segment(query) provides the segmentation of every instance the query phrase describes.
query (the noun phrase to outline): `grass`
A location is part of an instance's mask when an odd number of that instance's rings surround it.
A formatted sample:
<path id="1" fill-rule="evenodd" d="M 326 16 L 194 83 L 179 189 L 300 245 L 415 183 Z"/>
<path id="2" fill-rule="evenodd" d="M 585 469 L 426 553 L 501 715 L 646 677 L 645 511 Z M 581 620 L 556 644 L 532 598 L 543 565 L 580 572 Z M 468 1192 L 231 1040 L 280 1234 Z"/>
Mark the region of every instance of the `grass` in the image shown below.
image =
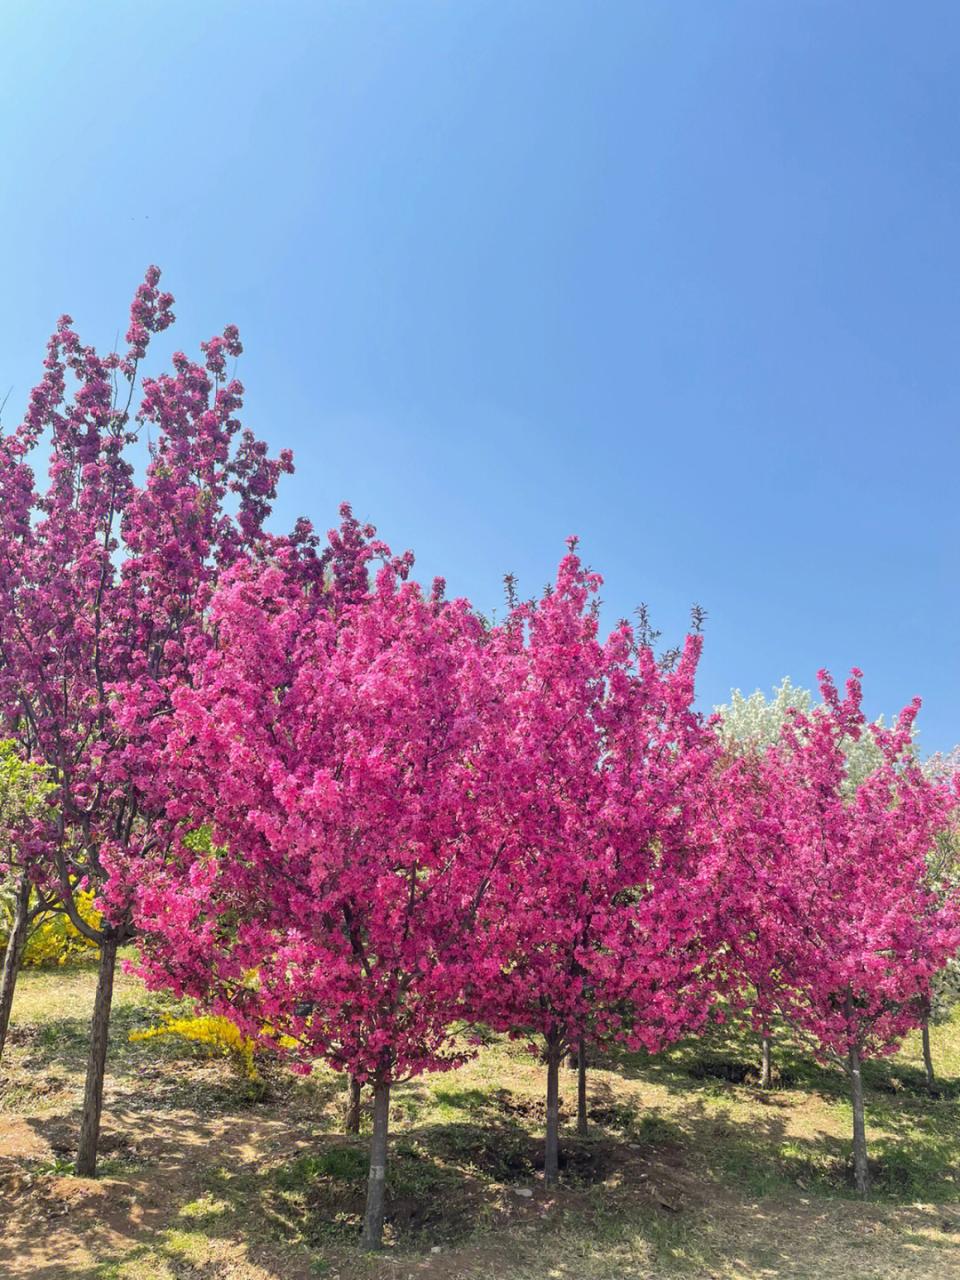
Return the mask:
<path id="1" fill-rule="evenodd" d="M 72 1164 L 95 972 L 75 970 L 24 974 L 14 1010 L 15 1033 L 0 1078 L 0 1193 L 9 1208 L 0 1247 L 0 1274 L 42 1280 L 230 1280 L 382 1280 L 386 1276 L 432 1280 L 608 1280 L 653 1276 L 702 1277 L 937 1277 L 960 1273 L 960 1136 L 960 1022 L 934 1030 L 934 1055 L 942 1079 L 936 1097 L 925 1091 L 918 1038 L 891 1060 L 870 1064 L 865 1074 L 874 1191 L 869 1203 L 858 1202 L 850 1186 L 850 1111 L 843 1075 L 815 1064 L 783 1035 L 775 1047 L 778 1087 L 767 1094 L 757 1088 L 753 1039 L 727 1030 L 656 1057 L 614 1053 L 589 1070 L 591 1135 L 574 1138 L 575 1073 L 563 1073 L 563 1178 L 555 1194 L 542 1188 L 543 1068 L 519 1046 L 490 1036 L 477 1058 L 458 1071 L 398 1086 L 392 1101 L 386 1254 L 369 1260 L 355 1252 L 366 1177 L 366 1138 L 348 1139 L 338 1132 L 344 1084 L 324 1068 L 305 1080 L 271 1068 L 264 1098 L 256 1100 L 223 1062 L 172 1039 L 130 1042 L 127 1034 L 178 1008 L 123 974 L 117 985 L 101 1176 L 96 1184 L 74 1178 Z"/>

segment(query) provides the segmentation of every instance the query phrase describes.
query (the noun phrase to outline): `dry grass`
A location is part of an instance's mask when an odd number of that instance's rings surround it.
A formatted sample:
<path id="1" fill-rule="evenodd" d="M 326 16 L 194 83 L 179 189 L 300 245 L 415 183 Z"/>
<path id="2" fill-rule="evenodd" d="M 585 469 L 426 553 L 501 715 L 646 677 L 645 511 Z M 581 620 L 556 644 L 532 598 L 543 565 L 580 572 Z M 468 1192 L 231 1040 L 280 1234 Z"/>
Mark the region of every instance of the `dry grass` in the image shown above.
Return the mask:
<path id="1" fill-rule="evenodd" d="M 945 1083 L 939 1098 L 923 1093 L 918 1044 L 869 1071 L 869 1125 L 877 1189 L 866 1205 L 852 1197 L 847 1178 L 850 1114 L 841 1077 L 814 1066 L 787 1043 L 777 1049 L 782 1086 L 766 1096 L 750 1082 L 754 1044 L 737 1036 L 686 1045 L 654 1060 L 628 1056 L 604 1061 L 589 1072 L 593 1132 L 587 1141 L 564 1137 L 567 1162 L 561 1189 L 547 1196 L 540 1183 L 543 1070 L 520 1046 L 494 1041 L 461 1071 L 410 1083 L 394 1091 L 389 1249 L 378 1259 L 362 1259 L 353 1246 L 363 1191 L 363 1145 L 338 1136 L 342 1082 L 322 1069 L 306 1082 L 274 1070 L 267 1097 L 256 1101 L 226 1067 L 174 1042 L 129 1043 L 128 1031 L 155 1020 L 164 1004 L 126 976 L 118 983 L 102 1174 L 96 1184 L 72 1177 L 70 1162 L 76 1133 L 93 971 L 24 974 L 15 1009 L 16 1033 L 0 1078 L 0 1189 L 3 1193 L 0 1275 L 35 1280 L 372 1280 L 546 1280 L 594 1280 L 670 1276 L 753 1280 L 760 1277 L 960 1277 L 960 1094 L 950 1077 L 960 1073 L 960 1023 L 934 1031 L 934 1052 Z M 575 1076 L 564 1078 L 566 1115 L 574 1109 Z"/>

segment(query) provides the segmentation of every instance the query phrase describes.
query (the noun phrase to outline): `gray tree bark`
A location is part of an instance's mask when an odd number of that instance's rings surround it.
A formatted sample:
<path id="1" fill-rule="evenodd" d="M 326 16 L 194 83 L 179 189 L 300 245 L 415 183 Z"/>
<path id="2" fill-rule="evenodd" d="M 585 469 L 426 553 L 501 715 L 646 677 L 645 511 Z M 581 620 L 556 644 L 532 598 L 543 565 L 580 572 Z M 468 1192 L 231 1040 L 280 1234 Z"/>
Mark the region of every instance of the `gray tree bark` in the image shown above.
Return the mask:
<path id="1" fill-rule="evenodd" d="M 544 1182 L 546 1187 L 554 1186 L 558 1180 L 559 1164 L 559 1067 L 561 1056 L 559 1045 L 552 1037 L 547 1037 L 547 1080 Z"/>
<path id="2" fill-rule="evenodd" d="M 348 1094 L 346 1107 L 344 1128 L 347 1135 L 360 1133 L 361 1084 L 352 1074 L 348 1078 Z"/>
<path id="3" fill-rule="evenodd" d="M 587 1077 L 586 1073 L 587 1065 L 584 1039 L 581 1037 L 578 1044 L 578 1095 L 577 1118 L 577 1135 L 582 1136 L 587 1136 L 588 1132 L 587 1105 Z"/>
<path id="4" fill-rule="evenodd" d="M 29 902 L 31 890 L 31 882 L 28 875 L 24 872 L 17 887 L 15 899 L 14 916 L 5 953 L 2 974 L 0 978 L 0 1059 L 3 1054 L 17 980 L 20 970 L 29 924 Z"/>
<path id="5" fill-rule="evenodd" d="M 932 1091 L 935 1086 L 935 1078 L 931 1047 L 929 1021 L 925 1020 L 922 1025 L 922 1048 L 927 1088 Z M 0 1048 L 2 1048 L 2 1040 L 0 1040 Z"/>
<path id="6" fill-rule="evenodd" d="M 769 1029 L 765 1024 L 761 1041 L 761 1060 L 760 1087 L 768 1090 L 771 1086 L 772 1075 L 771 1068 L 771 1038 Z"/>
<path id="7" fill-rule="evenodd" d="M 860 1054 L 856 1047 L 852 1047 L 849 1056 L 849 1069 L 851 1081 L 851 1096 L 853 1111 L 853 1145 L 855 1186 L 860 1195 L 865 1196 L 869 1190 L 869 1173 L 865 1125 L 865 1113 Z"/>
<path id="8" fill-rule="evenodd" d="M 376 1082 L 374 1086 L 373 1131 L 371 1141 L 367 1196 L 365 1214 L 361 1238 L 361 1248 L 367 1251 L 379 1250 L 382 1246 L 383 1227 L 385 1208 L 385 1182 L 386 1176 L 390 1086 L 389 1082 Z"/>
<path id="9" fill-rule="evenodd" d="M 76 1170 L 80 1176 L 95 1177 L 100 1129 L 104 1081 L 109 1034 L 109 1024 L 118 944 L 115 938 L 109 936 L 101 944 L 99 972 L 91 1029 L 90 1045 Z"/>

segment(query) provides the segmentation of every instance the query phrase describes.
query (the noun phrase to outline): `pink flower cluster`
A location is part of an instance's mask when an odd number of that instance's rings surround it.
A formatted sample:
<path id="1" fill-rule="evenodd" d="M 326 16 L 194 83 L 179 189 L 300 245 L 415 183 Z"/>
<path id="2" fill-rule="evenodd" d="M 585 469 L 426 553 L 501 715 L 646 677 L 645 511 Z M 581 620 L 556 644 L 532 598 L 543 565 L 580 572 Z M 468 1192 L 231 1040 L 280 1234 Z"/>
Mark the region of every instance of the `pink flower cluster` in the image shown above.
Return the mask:
<path id="1" fill-rule="evenodd" d="M 602 639 L 594 605 L 600 581 L 570 549 L 541 599 L 515 604 L 498 626 L 484 626 L 465 601 L 425 594 L 347 508 L 343 526 L 329 535 L 333 571 L 320 580 L 300 555 L 282 555 L 261 566 L 239 561 L 214 598 L 210 618 L 217 640 L 174 700 L 161 771 L 171 829 L 182 834 L 138 867 L 137 908 L 148 979 L 196 995 L 305 1067 L 320 1057 L 360 1079 L 389 1081 L 457 1065 L 467 1051 L 453 1030 L 475 1021 L 544 1043 L 549 1061 L 575 1045 L 613 1040 L 654 1051 L 702 1027 L 720 1002 L 748 1010 L 759 1026 L 778 1014 L 827 1053 L 887 1053 L 922 1018 L 931 978 L 960 945 L 956 901 L 934 896 L 927 883 L 926 856 L 957 802 L 953 790 L 924 776 L 910 752 L 911 705 L 893 730 L 875 730 L 884 763 L 850 797 L 842 741 L 865 730 L 856 676 L 842 700 L 824 673 L 822 709 L 792 718 L 778 743 L 763 754 L 731 757 L 692 706 L 701 637 L 692 634 L 669 669 L 625 622 Z M 372 583 L 367 576 L 372 557 L 385 560 Z"/>
<path id="2" fill-rule="evenodd" d="M 174 695 L 176 714 L 166 756 L 168 815 L 185 833 L 208 827 L 210 839 L 162 850 L 140 872 L 137 910 L 149 978 L 201 996 L 267 1040 L 282 1035 L 305 1065 L 320 1057 L 358 1077 L 394 1079 L 458 1064 L 465 1053 L 450 1032 L 456 1022 L 473 1020 L 546 1037 L 554 1053 L 582 1038 L 619 1038 L 654 1050 L 705 1019 L 710 1003 L 706 925 L 712 911 L 713 861 L 690 843 L 717 757 L 717 741 L 690 709 L 700 639 L 691 637 L 675 671 L 664 672 L 625 624 L 601 643 L 592 602 L 599 583 L 572 551 L 561 562 L 555 586 L 538 602 L 515 606 L 502 626 L 485 628 L 464 600 L 448 602 L 403 580 L 408 562 L 387 560 L 370 588 L 360 581 L 359 531 L 348 514 L 330 547 L 355 553 L 338 561 L 331 585 L 302 581 L 300 561 L 233 571 L 213 602 L 212 619 L 219 640 L 196 674 L 195 685 Z M 389 555 L 380 544 L 368 543 L 364 554 Z"/>

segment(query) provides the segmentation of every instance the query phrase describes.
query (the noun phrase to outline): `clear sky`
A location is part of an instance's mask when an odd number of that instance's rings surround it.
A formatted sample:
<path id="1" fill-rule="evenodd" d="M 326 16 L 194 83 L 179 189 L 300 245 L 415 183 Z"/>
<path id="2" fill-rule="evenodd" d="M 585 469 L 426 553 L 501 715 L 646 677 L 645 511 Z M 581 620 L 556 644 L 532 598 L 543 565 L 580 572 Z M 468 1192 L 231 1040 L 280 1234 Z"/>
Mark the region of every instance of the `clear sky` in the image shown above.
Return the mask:
<path id="1" fill-rule="evenodd" d="M 298 457 L 277 514 L 282 525 L 302 511 L 326 529 L 344 497 L 397 548 L 414 547 L 422 577 L 440 573 L 487 612 L 499 602 L 506 569 L 531 593 L 546 581 L 571 531 L 604 577 L 609 622 L 647 600 L 667 642 L 680 635 L 693 600 L 709 611 L 700 698 L 705 706 L 788 675 L 810 685 L 819 667 L 863 666 L 869 712 L 891 711 L 919 692 L 923 748 L 947 748 L 960 738 L 958 508 L 960 362 L 960 5 L 947 3 L 594 0 L 268 0 L 92 0 L 4 4 L 0 18 L 1 287 L 0 394 L 13 387 L 3 421 L 15 421 L 41 368 L 44 341 L 58 313 L 69 310 L 85 339 L 110 347 L 145 265 L 156 261 L 178 301 L 174 345 L 189 348 L 231 320 L 241 327 L 249 425 Z"/>

